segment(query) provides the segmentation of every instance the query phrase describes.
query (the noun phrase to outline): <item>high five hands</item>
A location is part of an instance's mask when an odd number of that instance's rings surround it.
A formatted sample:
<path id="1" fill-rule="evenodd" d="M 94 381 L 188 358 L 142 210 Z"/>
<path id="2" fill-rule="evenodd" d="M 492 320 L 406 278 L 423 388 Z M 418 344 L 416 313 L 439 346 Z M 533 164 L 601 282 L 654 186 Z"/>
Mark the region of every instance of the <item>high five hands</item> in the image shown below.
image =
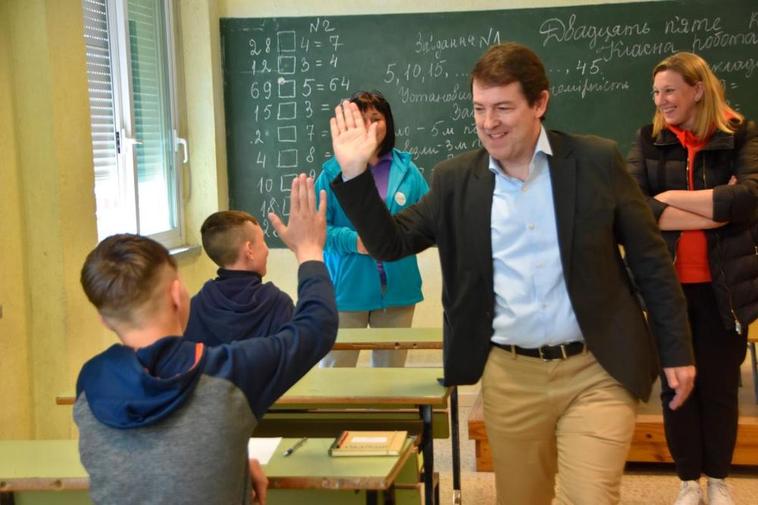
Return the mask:
<path id="1" fill-rule="evenodd" d="M 376 151 L 378 144 L 376 137 L 376 124 L 372 123 L 367 128 L 362 115 L 356 104 L 345 100 L 335 108 L 335 116 L 329 120 L 334 154 L 342 170 L 343 177 L 347 180 L 356 177 L 366 170 L 371 155 Z"/>

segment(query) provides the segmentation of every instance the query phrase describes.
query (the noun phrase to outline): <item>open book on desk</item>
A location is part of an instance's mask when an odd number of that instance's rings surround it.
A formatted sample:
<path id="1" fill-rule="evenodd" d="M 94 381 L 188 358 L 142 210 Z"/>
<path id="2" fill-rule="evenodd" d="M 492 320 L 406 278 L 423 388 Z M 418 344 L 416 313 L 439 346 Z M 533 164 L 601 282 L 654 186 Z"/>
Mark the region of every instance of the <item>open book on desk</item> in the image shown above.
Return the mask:
<path id="1" fill-rule="evenodd" d="M 336 438 L 329 450 L 330 456 L 386 456 L 399 455 L 408 435 L 407 431 L 364 431 L 348 430 L 342 432 L 340 436 Z"/>

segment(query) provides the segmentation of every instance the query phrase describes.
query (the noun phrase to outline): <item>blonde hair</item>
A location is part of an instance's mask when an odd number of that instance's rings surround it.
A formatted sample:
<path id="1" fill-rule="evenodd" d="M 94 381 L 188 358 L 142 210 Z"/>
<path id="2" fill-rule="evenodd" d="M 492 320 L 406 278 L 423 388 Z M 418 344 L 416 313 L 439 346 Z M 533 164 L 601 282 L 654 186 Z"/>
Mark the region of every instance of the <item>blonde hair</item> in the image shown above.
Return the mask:
<path id="1" fill-rule="evenodd" d="M 700 139 L 705 139 L 715 128 L 729 134 L 735 133 L 735 125 L 729 121 L 735 119 L 737 124 L 743 123 L 744 117 L 729 106 L 726 101 L 723 86 L 704 59 L 694 53 L 684 52 L 678 52 L 666 58 L 656 65 L 652 73 L 653 80 L 659 72 L 668 70 L 678 73 L 688 85 L 694 86 L 700 81 L 703 86 L 703 93 L 702 98 L 696 105 L 694 134 Z M 653 119 L 653 129 L 652 134 L 654 138 L 668 126 L 660 110 L 656 110 Z"/>

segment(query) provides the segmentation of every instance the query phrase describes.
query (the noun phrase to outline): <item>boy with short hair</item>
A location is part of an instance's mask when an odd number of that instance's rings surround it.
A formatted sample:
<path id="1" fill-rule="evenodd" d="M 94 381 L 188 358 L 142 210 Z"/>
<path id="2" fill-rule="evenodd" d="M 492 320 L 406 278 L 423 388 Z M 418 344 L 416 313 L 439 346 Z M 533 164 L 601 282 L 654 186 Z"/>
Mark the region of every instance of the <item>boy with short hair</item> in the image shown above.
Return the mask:
<path id="1" fill-rule="evenodd" d="M 201 228 L 202 243 L 206 253 L 219 267 L 216 278 L 206 282 L 199 292 L 192 298 L 189 322 L 184 336 L 189 340 L 214 346 L 238 340 L 273 334 L 292 317 L 294 305 L 290 296 L 270 282 L 262 283 L 262 277 L 266 274 L 268 251 L 263 232 L 256 219 L 246 212 L 235 210 L 214 212 L 204 222 Z"/>
<path id="2" fill-rule="evenodd" d="M 189 316 L 189 296 L 178 275 L 175 263 L 164 247 L 150 239 L 134 235 L 118 235 L 107 238 L 88 255 L 80 276 L 85 293 L 98 311 L 105 325 L 117 333 L 121 341 L 85 364 L 78 379 L 74 416 L 80 431 L 80 458 L 90 477 L 90 494 L 95 504 L 248 504 L 251 500 L 251 483 L 248 466 L 247 442 L 257 422 L 274 401 L 307 372 L 332 347 L 337 331 L 337 314 L 333 289 L 321 257 L 325 238 L 325 194 L 317 211 L 312 179 L 301 175 L 293 180 L 289 223 L 287 227 L 273 214 L 268 215 L 280 236 L 299 261 L 298 303 L 291 321 L 270 337 L 250 339 L 212 348 L 180 338 Z M 252 483 L 260 498 L 265 496 L 265 477 Z"/>

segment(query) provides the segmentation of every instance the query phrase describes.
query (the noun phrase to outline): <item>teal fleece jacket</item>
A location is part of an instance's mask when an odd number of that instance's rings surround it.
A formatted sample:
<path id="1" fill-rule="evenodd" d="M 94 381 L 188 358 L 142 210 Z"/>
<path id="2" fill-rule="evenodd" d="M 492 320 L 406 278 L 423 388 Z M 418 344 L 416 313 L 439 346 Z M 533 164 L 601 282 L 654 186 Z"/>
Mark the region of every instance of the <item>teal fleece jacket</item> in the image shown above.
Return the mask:
<path id="1" fill-rule="evenodd" d="M 363 311 L 413 305 L 422 300 L 421 280 L 415 255 L 395 261 L 384 262 L 384 268 L 387 278 L 386 290 L 382 290 L 376 262 L 372 257 L 357 252 L 357 232 L 340 205 L 331 188 L 331 182 L 342 173 L 337 160 L 333 157 L 325 162 L 316 183 L 316 190 L 325 190 L 327 194 L 327 240 L 324 252 L 324 260 L 335 288 L 338 311 Z M 428 185 L 420 171 L 412 161 L 409 153 L 393 149 L 387 194 L 384 200 L 390 214 L 395 214 L 419 201 L 429 190 Z"/>

